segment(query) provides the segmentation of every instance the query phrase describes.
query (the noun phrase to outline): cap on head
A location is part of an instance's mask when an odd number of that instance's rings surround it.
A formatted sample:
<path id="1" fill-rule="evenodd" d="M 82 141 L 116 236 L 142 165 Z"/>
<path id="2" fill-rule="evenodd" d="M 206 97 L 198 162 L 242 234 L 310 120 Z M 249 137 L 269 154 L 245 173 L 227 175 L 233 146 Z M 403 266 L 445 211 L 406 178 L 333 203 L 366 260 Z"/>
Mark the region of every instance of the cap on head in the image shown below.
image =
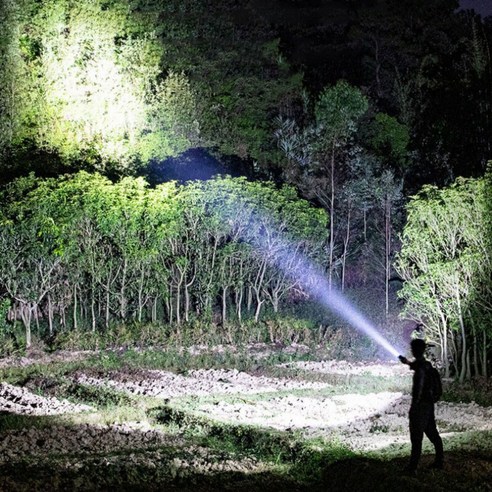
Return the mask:
<path id="1" fill-rule="evenodd" d="M 421 339 L 413 339 L 411 342 L 411 349 L 412 353 L 415 357 L 419 357 L 423 355 L 425 351 L 426 345 L 425 341 Z"/>

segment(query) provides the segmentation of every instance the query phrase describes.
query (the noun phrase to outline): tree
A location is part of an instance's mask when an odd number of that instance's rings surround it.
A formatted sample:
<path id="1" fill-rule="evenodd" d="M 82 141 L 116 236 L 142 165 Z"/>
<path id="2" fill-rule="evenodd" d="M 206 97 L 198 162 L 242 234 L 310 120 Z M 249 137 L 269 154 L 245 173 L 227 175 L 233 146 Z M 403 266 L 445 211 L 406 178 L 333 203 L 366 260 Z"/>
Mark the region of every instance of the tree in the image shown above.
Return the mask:
<path id="1" fill-rule="evenodd" d="M 82 3 L 66 0 L 8 2 L 0 3 L 0 17 L 3 29 L 0 38 L 0 103 L 0 151 L 5 154 L 4 165 L 21 162 L 26 154 L 42 154 L 52 162 L 57 158 L 65 168 L 91 167 L 105 173 L 128 174 L 152 160 L 162 160 L 198 146 L 217 149 L 223 154 L 264 161 L 276 152 L 270 140 L 272 116 L 296 99 L 301 80 L 281 58 L 275 33 L 265 26 L 256 26 L 248 10 L 248 21 L 238 23 L 225 0 L 218 5 L 208 0 L 177 2 L 115 0 L 111 2 L 100 0 Z"/>
<path id="2" fill-rule="evenodd" d="M 447 374 L 453 369 L 461 381 L 475 374 L 487 374 L 488 337 L 492 312 L 490 289 L 491 256 L 488 247 L 487 233 L 490 216 L 486 201 L 486 185 L 484 179 L 468 180 L 459 178 L 452 186 L 441 189 L 428 185 L 408 204 L 408 218 L 402 238 L 402 248 L 397 261 L 397 267 L 405 282 L 400 294 L 406 301 L 405 314 L 424 325 L 427 337 L 440 348 L 440 357 Z M 479 359 L 478 355 L 480 347 L 483 356 Z"/>
<path id="3" fill-rule="evenodd" d="M 318 200 L 328 212 L 330 217 L 329 228 L 328 265 L 329 285 L 332 286 L 336 263 L 335 259 L 337 226 L 344 221 L 337 218 L 337 200 L 341 200 L 341 190 L 344 182 L 347 178 L 346 170 L 350 147 L 360 119 L 368 110 L 368 101 L 361 91 L 344 81 L 340 81 L 334 86 L 325 88 L 317 100 L 314 110 L 314 121 L 302 130 L 294 121 L 278 119 L 276 137 L 280 148 L 285 154 L 291 166 L 297 168 L 292 175 L 309 197 Z"/>
<path id="4" fill-rule="evenodd" d="M 81 172 L 75 175 L 41 180 L 33 177 L 17 179 L 2 191 L 0 214 L 0 250 L 3 260 L 0 265 L 0 293 L 11 302 L 13 315 L 21 317 L 25 326 L 27 344 L 31 343 L 31 323 L 35 319 L 40 331 L 47 326 L 50 335 L 62 330 L 107 330 L 112 324 L 139 321 L 167 322 L 175 326 L 179 336 L 182 324 L 198 319 L 210 322 L 214 313 L 221 312 L 223 325 L 229 338 L 228 316 L 235 316 L 240 320 L 245 312 L 259 321 L 263 306 L 269 304 L 274 312 L 279 311 L 290 293 L 303 291 L 304 285 L 299 279 L 304 261 L 320 262 L 326 234 L 326 214 L 298 197 L 292 187 L 277 188 L 273 183 L 251 182 L 241 178 L 218 178 L 207 182 L 199 181 L 180 186 L 170 182 L 150 189 L 141 178 L 124 178 L 115 184 L 100 175 Z"/>

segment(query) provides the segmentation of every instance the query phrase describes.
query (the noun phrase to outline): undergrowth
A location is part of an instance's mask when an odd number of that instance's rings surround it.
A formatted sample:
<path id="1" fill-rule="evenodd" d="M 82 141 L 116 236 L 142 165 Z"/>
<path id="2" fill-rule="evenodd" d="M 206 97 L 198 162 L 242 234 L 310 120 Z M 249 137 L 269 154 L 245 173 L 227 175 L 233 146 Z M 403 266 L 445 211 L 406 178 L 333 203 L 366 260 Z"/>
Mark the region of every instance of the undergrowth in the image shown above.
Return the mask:
<path id="1" fill-rule="evenodd" d="M 492 379 L 478 378 L 462 383 L 455 381 L 443 385 L 443 400 L 448 402 L 459 403 L 469 403 L 474 402 L 483 406 L 492 406 Z"/>
<path id="2" fill-rule="evenodd" d="M 307 440 L 294 433 L 283 432 L 247 425 L 238 425 L 222 423 L 167 405 L 152 409 L 149 413 L 156 422 L 169 426 L 176 426 L 181 429 L 184 435 L 195 438 L 200 445 L 217 451 L 255 457 L 258 461 L 268 462 L 278 466 L 283 466 L 290 476 L 301 482 L 315 484 L 321 480 L 321 474 L 324 467 L 341 459 L 351 458 L 355 455 L 350 449 L 337 441 L 326 441 L 321 439 Z"/>

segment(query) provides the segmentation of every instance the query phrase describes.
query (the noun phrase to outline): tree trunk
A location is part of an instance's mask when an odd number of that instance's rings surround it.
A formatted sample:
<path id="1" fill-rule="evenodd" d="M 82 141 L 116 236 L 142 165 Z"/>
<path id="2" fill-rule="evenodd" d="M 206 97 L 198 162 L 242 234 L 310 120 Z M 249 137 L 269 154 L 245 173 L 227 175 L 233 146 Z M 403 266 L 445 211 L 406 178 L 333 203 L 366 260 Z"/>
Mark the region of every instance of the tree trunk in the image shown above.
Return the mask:
<path id="1" fill-rule="evenodd" d="M 390 258 L 391 250 L 391 210 L 390 199 L 387 195 L 385 202 L 385 313 L 387 318 L 389 314 L 389 282 L 391 270 Z"/>
<path id="2" fill-rule="evenodd" d="M 441 308 L 440 307 L 438 299 L 436 297 L 436 307 L 438 311 L 440 318 L 441 318 L 442 330 L 439 330 L 440 334 L 442 337 L 442 350 L 441 361 L 443 365 L 445 372 L 445 377 L 449 379 L 450 373 L 449 357 L 448 340 L 448 330 L 446 320 Z"/>
<path id="3" fill-rule="evenodd" d="M 95 296 L 94 289 L 92 289 L 91 296 L 91 317 L 92 331 L 95 332 L 96 330 L 96 322 L 95 303 Z"/>
<path id="4" fill-rule="evenodd" d="M 459 293 L 456 289 L 456 296 L 458 305 L 459 319 L 459 324 L 461 331 L 461 339 L 462 343 L 461 352 L 461 368 L 459 380 L 461 382 L 468 378 L 467 365 L 467 352 L 468 354 L 466 335 L 465 327 L 462 313 Z"/>
<path id="5" fill-rule="evenodd" d="M 345 279 L 346 261 L 347 257 L 348 247 L 350 236 L 350 232 L 351 210 L 350 199 L 348 202 L 347 218 L 346 229 L 346 233 L 344 243 L 344 249 L 342 259 L 342 270 L 341 289 L 343 293 L 345 286 Z"/>
<path id="6" fill-rule="evenodd" d="M 330 292 L 332 288 L 333 272 L 334 241 L 334 229 L 335 207 L 335 142 L 333 142 L 332 146 L 330 167 L 331 171 L 330 182 L 331 180 L 330 201 L 330 208 L 329 212 L 330 218 L 330 230 L 329 253 L 329 274 L 328 278 L 329 290 Z"/>
<path id="7" fill-rule="evenodd" d="M 148 299 L 148 297 L 144 303 L 143 299 L 143 294 L 144 286 L 143 288 L 145 274 L 144 269 L 145 268 L 142 268 L 140 274 L 138 290 L 138 306 L 137 319 L 139 323 L 141 323 L 143 314 L 143 309 Z"/>
<path id="8" fill-rule="evenodd" d="M 249 314 L 251 312 L 252 304 L 252 287 L 250 286 L 248 286 L 247 303 L 247 310 Z"/>
<path id="9" fill-rule="evenodd" d="M 482 375 L 486 378 L 488 378 L 487 357 L 487 335 L 484 329 L 483 336 L 484 339 L 483 342 L 482 365 Z"/>
<path id="10" fill-rule="evenodd" d="M 77 316 L 78 303 L 77 288 L 77 284 L 74 284 L 73 295 L 73 300 L 74 298 L 73 305 L 73 326 L 74 330 L 78 330 L 78 314 Z"/>
<path id="11" fill-rule="evenodd" d="M 52 336 L 53 334 L 53 310 L 51 298 L 50 294 L 49 293 L 47 297 L 48 309 L 48 317 L 49 335 Z"/>
<path id="12" fill-rule="evenodd" d="M 239 322 L 243 321 L 242 320 L 242 307 L 243 291 L 243 287 L 239 288 L 241 289 L 236 289 L 235 293 L 236 311 L 237 317 Z"/>
<path id="13" fill-rule="evenodd" d="M 127 310 L 126 286 L 127 270 L 128 268 L 127 259 L 125 258 L 123 263 L 122 280 L 120 291 L 120 316 L 121 320 L 126 320 Z"/>
<path id="14" fill-rule="evenodd" d="M 153 304 L 152 302 L 151 315 L 152 323 L 156 323 L 157 321 L 157 305 L 158 299 L 157 295 L 154 299 Z"/>
<path id="15" fill-rule="evenodd" d="M 27 303 L 21 302 L 20 307 L 20 314 L 25 328 L 26 340 L 26 348 L 30 347 L 32 343 L 31 331 L 32 309 L 31 303 Z"/>
<path id="16" fill-rule="evenodd" d="M 106 286 L 106 296 L 105 317 L 105 326 L 107 330 L 109 328 L 110 320 L 110 277 L 108 277 L 108 282 Z"/>
<path id="17" fill-rule="evenodd" d="M 223 286 L 222 293 L 222 323 L 224 327 L 226 326 L 227 308 L 227 294 L 228 286 Z"/>
<path id="18" fill-rule="evenodd" d="M 257 300 L 257 304 L 255 314 L 255 322 L 258 323 L 259 321 L 260 313 L 262 305 L 264 301 L 258 298 Z"/>

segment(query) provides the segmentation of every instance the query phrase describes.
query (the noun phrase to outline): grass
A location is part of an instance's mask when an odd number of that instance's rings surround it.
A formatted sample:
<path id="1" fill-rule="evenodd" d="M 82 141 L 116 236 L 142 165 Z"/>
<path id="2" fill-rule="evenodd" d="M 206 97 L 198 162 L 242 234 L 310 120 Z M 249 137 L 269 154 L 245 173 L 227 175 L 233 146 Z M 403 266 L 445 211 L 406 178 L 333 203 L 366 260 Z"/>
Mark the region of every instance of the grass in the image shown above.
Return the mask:
<path id="1" fill-rule="evenodd" d="M 355 486 L 360 482 L 360 490 L 385 490 L 397 476 L 393 468 L 400 468 L 409 452 L 409 443 L 393 445 L 377 452 L 355 453 L 336 439 L 308 439 L 299 432 L 278 431 L 257 426 L 219 422 L 198 411 L 203 405 L 221 402 L 228 404 L 241 403 L 251 404 L 285 396 L 320 398 L 349 393 L 366 394 L 374 392 L 409 392 L 411 379 L 401 376 L 389 378 L 367 374 L 353 375 L 338 375 L 306 372 L 292 367 L 278 367 L 279 363 L 309 359 L 310 355 L 273 354 L 264 358 L 250 357 L 244 349 L 220 353 L 210 352 L 194 355 L 185 350 L 133 350 L 105 351 L 79 361 L 36 364 L 31 366 L 0 369 L 0 380 L 27 387 L 43 395 L 66 398 L 75 403 L 84 403 L 95 407 L 93 412 L 62 416 L 38 417 L 14 415 L 0 415 L 0 433 L 31 428 L 47 429 L 55 425 L 77 426 L 82 424 L 105 425 L 117 423 L 140 422 L 182 440 L 192 448 L 197 446 L 210 452 L 209 458 L 217 463 L 233 458 L 248 458 L 265 465 L 264 475 L 246 477 L 245 473 L 219 474 L 214 477 L 194 472 L 180 478 L 166 467 L 174 459 L 187 459 L 189 451 L 166 446 L 128 451 L 115 451 L 105 455 L 81 457 L 79 471 L 64 469 L 63 456 L 58 456 L 53 463 L 53 476 L 58 476 L 58 483 L 43 466 L 25 462 L 18 468 L 0 464 L 0 473 L 14 481 L 19 473 L 26 486 L 24 490 L 35 489 L 50 484 L 53 490 L 70 488 L 82 476 L 96 488 L 122 488 L 124 484 L 148 484 L 148 490 L 158 490 L 158 484 L 167 484 L 168 490 L 192 490 L 199 483 L 197 490 L 213 490 L 221 487 L 220 479 L 244 485 L 243 490 L 265 490 L 265 484 L 276 484 L 278 490 L 340 490 L 342 479 Z M 330 384 L 326 388 L 277 391 L 258 394 L 187 396 L 176 398 L 164 405 L 162 399 L 131 395 L 105 387 L 96 387 L 74 382 L 70 375 L 78 371 L 96 372 L 101 377 L 120 370 L 164 369 L 186 374 L 191 370 L 202 368 L 230 368 L 270 377 L 294 377 L 302 380 Z M 477 453 L 490 461 L 492 432 L 468 432 L 446 437 L 446 449 L 451 453 Z M 478 385 L 468 387 L 446 386 L 444 400 L 461 402 L 466 394 L 478 403 L 478 394 L 487 402 L 487 395 L 482 394 L 486 386 Z M 140 464 L 140 457 L 154 452 L 162 461 L 147 465 Z M 446 485 L 442 478 L 426 475 L 437 491 Z M 420 484 L 409 482 L 398 482 L 399 490 L 415 490 Z M 32 476 L 44 480 L 41 486 L 29 482 Z M 454 479 L 458 489 L 462 479 L 457 474 Z M 0 488 L 9 489 L 0 479 Z"/>
<path id="2" fill-rule="evenodd" d="M 60 421 L 60 416 L 36 416 L 20 415 L 9 413 L 0 413 L 0 434 L 10 430 L 21 430 L 29 428 L 43 429 L 51 427 L 58 424 Z"/>
<path id="3" fill-rule="evenodd" d="M 227 424 L 218 422 L 211 419 L 178 409 L 169 405 L 153 409 L 153 416 L 158 422 L 167 426 L 174 426 L 182 430 L 185 435 L 196 440 L 199 445 L 223 453 L 253 457 L 259 461 L 267 462 L 277 467 L 292 478 L 302 483 L 313 484 L 320 481 L 322 466 L 355 456 L 353 452 L 337 441 L 328 441 L 320 439 L 306 440 L 296 433 L 277 431 L 256 426 Z"/>
<path id="4" fill-rule="evenodd" d="M 483 406 L 492 406 L 492 379 L 479 378 L 474 380 L 466 381 L 462 383 L 455 381 L 444 385 L 444 389 L 443 400 L 448 402 L 459 403 L 469 403 L 474 402 Z"/>

